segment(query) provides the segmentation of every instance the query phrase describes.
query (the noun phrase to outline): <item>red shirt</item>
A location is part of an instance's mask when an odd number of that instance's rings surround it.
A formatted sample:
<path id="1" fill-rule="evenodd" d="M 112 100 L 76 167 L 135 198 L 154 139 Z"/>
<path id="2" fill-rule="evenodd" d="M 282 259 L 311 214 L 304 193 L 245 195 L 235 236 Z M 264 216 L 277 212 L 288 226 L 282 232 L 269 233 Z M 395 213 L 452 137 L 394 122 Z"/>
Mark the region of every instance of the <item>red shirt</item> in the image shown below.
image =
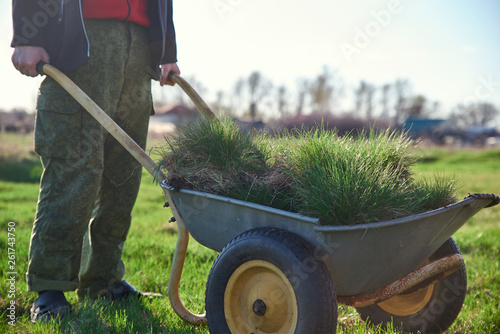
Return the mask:
<path id="1" fill-rule="evenodd" d="M 134 22 L 141 25 L 146 26 L 150 25 L 149 19 L 147 15 L 147 0 L 84 0 L 82 10 L 84 18 L 100 18 L 102 19 L 107 18 L 123 20 Z"/>

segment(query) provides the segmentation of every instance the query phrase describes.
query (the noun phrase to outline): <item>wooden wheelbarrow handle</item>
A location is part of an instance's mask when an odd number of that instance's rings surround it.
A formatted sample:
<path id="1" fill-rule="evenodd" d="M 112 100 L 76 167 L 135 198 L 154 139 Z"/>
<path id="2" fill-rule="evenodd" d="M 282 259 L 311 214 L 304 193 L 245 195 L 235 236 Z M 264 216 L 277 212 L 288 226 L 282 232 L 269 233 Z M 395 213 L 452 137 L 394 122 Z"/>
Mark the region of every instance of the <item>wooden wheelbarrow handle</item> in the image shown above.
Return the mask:
<path id="1" fill-rule="evenodd" d="M 132 154 L 137 161 L 159 182 L 166 180 L 166 176 L 157 165 L 132 138 L 115 123 L 96 103 L 71 80 L 67 76 L 52 65 L 41 62 L 37 64 L 37 71 L 51 77 L 56 81 L 74 98 L 128 151 Z M 212 119 L 217 119 L 216 115 L 191 86 L 180 76 L 170 71 L 168 80 L 178 84 L 191 99 L 201 114 Z"/>
<path id="2" fill-rule="evenodd" d="M 159 182 L 166 180 L 166 176 L 157 165 L 135 141 L 108 116 L 92 99 L 71 80 L 67 76 L 52 65 L 41 62 L 37 64 L 37 72 L 48 75 L 56 81 L 96 119 L 122 146 Z"/>
<path id="3" fill-rule="evenodd" d="M 38 73 L 46 74 L 55 80 L 93 116 L 158 182 L 166 182 L 166 176 L 159 167 L 133 139 L 110 118 L 94 101 L 71 80 L 63 73 L 51 65 L 41 62 L 37 66 Z M 186 255 L 189 238 L 189 233 L 182 218 L 176 208 L 173 200 L 169 191 L 164 191 L 166 197 L 178 224 L 178 237 L 169 279 L 169 299 L 173 309 L 182 319 L 196 325 L 201 325 L 206 324 L 206 319 L 205 314 L 195 314 L 186 309 L 181 300 L 179 294 L 179 284 Z M 217 119 L 214 113 L 189 84 L 177 74 L 173 74 L 170 80 L 176 83 L 188 94 L 202 114 L 212 119 Z"/>
<path id="4" fill-rule="evenodd" d="M 169 72 L 167 80 L 175 83 L 179 85 L 182 89 L 191 99 L 201 114 L 211 119 L 218 119 L 214 113 L 211 109 L 198 94 L 182 77 L 178 75 L 173 72 Z"/>

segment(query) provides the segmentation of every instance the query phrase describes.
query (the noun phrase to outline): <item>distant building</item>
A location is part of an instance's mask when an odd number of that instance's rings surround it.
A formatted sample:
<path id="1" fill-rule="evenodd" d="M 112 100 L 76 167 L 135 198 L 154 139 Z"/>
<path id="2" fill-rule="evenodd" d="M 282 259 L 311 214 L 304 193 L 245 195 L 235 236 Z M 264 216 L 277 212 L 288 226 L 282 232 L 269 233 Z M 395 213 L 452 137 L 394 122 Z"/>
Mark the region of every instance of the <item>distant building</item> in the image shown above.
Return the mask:
<path id="1" fill-rule="evenodd" d="M 149 127 L 149 138 L 160 138 L 172 135 L 175 131 L 177 126 L 184 125 L 191 121 L 195 120 L 199 116 L 199 112 L 196 109 L 187 107 L 182 105 L 166 105 L 155 109 L 155 114 L 150 118 Z"/>
<path id="2" fill-rule="evenodd" d="M 151 117 L 151 122 L 172 123 L 178 126 L 186 124 L 191 121 L 195 120 L 200 114 L 196 108 L 190 108 L 183 105 L 166 105 L 155 109 L 155 115 Z"/>
<path id="3" fill-rule="evenodd" d="M 14 110 L 8 112 L 0 111 L 0 131 L 3 132 L 7 131 L 12 132 L 29 133 L 34 130 L 35 117 L 35 113 L 27 113 L 26 111 L 14 109 Z"/>
<path id="4" fill-rule="evenodd" d="M 431 131 L 442 125 L 447 120 L 442 119 L 418 118 L 408 118 L 401 126 L 403 130 L 408 132 L 412 137 L 419 137 L 423 134 L 429 133 Z"/>
<path id="5" fill-rule="evenodd" d="M 407 132 L 411 138 L 426 138 L 431 139 L 435 144 L 474 145 L 483 146 L 493 142 L 497 143 L 497 138 L 499 138 L 500 134 L 495 128 L 491 128 L 480 126 L 471 126 L 463 128 L 455 126 L 446 120 L 442 119 L 414 118 L 409 118 L 401 125 L 401 129 Z"/>

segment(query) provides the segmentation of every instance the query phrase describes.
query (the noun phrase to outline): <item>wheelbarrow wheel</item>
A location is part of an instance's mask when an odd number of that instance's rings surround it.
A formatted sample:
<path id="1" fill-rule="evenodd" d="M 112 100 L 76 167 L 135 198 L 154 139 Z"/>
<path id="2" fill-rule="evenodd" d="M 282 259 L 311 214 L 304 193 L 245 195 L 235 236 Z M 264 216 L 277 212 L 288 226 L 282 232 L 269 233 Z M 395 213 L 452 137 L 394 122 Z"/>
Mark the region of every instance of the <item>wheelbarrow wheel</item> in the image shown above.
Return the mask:
<path id="1" fill-rule="evenodd" d="M 305 333 L 309 334 L 320 333 L 335 333 L 337 320 L 337 306 L 335 290 L 330 275 L 323 261 L 309 244 L 299 236 L 283 230 L 272 228 L 258 228 L 246 232 L 237 237 L 224 247 L 212 266 L 207 282 L 206 291 L 206 310 L 208 326 L 211 333 Z"/>
<path id="2" fill-rule="evenodd" d="M 452 274 L 441 280 L 425 287 L 419 290 L 408 293 L 402 293 L 378 304 L 356 309 L 360 314 L 362 319 L 375 325 L 393 321 L 394 327 L 400 327 L 405 331 L 412 332 L 439 333 L 451 326 L 457 317 L 461 309 L 465 298 L 467 287 L 466 268 L 463 266 Z M 454 240 L 450 238 L 430 257 L 428 261 L 432 261 L 448 255 L 460 254 L 460 250 Z"/>

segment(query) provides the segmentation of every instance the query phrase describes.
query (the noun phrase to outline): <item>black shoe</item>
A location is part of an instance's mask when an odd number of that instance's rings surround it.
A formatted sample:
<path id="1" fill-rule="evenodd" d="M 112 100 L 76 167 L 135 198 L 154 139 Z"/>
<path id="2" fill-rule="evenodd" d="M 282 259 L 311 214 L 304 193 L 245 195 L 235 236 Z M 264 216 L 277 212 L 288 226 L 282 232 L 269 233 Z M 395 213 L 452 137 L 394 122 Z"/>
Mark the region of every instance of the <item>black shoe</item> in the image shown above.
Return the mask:
<path id="1" fill-rule="evenodd" d="M 131 297 L 140 297 L 141 293 L 126 281 L 124 280 L 123 280 L 114 285 L 108 292 L 100 296 L 100 297 L 104 297 L 107 299 L 113 300 L 118 300 L 125 299 Z"/>
<path id="2" fill-rule="evenodd" d="M 114 285 L 108 292 L 100 296 L 113 301 L 126 299 L 132 297 L 138 298 L 145 297 L 157 297 L 164 298 L 162 294 L 156 293 L 152 293 L 146 292 L 146 293 L 139 291 L 125 280 L 123 280 Z"/>
<path id="3" fill-rule="evenodd" d="M 71 306 L 66 299 L 62 291 L 48 290 L 43 292 L 39 293 L 39 296 L 34 303 L 31 309 L 31 318 L 34 323 L 41 322 L 45 322 L 57 318 L 61 318 L 73 312 Z"/>

